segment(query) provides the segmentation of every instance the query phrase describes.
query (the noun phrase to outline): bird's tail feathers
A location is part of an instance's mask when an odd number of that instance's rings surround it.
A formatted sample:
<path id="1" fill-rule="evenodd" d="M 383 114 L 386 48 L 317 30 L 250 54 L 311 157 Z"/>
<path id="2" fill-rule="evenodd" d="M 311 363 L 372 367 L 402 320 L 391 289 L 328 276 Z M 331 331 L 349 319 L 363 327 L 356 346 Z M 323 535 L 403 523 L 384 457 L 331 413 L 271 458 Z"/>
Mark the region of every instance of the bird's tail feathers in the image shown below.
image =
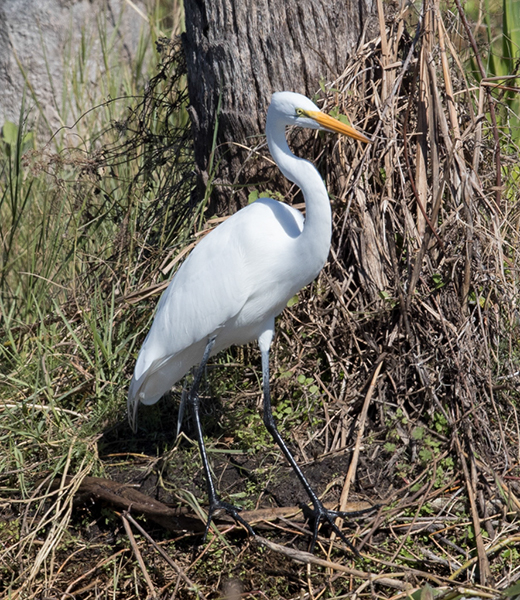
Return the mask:
<path id="1" fill-rule="evenodd" d="M 188 396 L 188 391 L 185 384 L 181 394 L 181 398 L 179 406 L 177 423 L 176 438 L 177 439 L 180 433 L 182 426 L 184 414 Z"/>
<path id="2" fill-rule="evenodd" d="M 139 387 L 141 386 L 137 386 L 135 378 L 132 378 L 131 385 L 130 383 L 128 398 L 127 402 L 128 420 L 130 426 L 133 432 L 136 433 L 138 424 L 138 409 L 140 400 Z"/>

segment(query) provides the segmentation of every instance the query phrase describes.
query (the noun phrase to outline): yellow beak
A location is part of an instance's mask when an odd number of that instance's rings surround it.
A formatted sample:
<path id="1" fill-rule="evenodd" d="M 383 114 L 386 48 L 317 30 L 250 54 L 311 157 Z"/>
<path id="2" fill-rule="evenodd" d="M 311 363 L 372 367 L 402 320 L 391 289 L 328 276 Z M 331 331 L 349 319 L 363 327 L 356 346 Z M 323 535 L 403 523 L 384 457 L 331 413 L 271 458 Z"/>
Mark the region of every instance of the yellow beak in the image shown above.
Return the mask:
<path id="1" fill-rule="evenodd" d="M 328 130 L 346 135 L 352 138 L 365 143 L 372 143 L 366 136 L 349 125 L 347 125 L 328 115 L 319 111 L 305 111 L 304 114 L 314 120 L 324 128 Z"/>

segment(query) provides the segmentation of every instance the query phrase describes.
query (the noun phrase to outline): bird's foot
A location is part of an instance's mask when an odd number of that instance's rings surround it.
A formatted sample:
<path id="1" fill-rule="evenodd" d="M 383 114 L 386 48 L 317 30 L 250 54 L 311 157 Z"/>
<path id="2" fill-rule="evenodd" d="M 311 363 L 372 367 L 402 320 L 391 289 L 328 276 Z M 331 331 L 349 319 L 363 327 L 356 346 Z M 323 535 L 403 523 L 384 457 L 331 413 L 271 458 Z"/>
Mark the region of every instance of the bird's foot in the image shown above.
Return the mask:
<path id="1" fill-rule="evenodd" d="M 230 515 L 234 519 L 236 523 L 242 525 L 253 538 L 256 535 L 252 527 L 239 514 L 240 509 L 231 504 L 224 501 L 217 497 L 210 499 L 208 514 L 208 518 L 202 542 L 204 544 L 206 540 L 210 525 L 215 515 L 223 511 Z"/>
<path id="2" fill-rule="evenodd" d="M 337 525 L 335 521 L 337 518 L 346 519 L 363 515 L 374 510 L 376 507 L 372 507 L 358 511 L 354 511 L 348 512 L 329 510 L 318 500 L 311 511 L 307 505 L 304 505 L 304 514 L 314 523 L 313 530 L 312 540 L 310 545 L 309 552 L 313 554 L 321 522 L 326 522 L 332 529 L 343 541 L 356 556 L 360 554 Z"/>

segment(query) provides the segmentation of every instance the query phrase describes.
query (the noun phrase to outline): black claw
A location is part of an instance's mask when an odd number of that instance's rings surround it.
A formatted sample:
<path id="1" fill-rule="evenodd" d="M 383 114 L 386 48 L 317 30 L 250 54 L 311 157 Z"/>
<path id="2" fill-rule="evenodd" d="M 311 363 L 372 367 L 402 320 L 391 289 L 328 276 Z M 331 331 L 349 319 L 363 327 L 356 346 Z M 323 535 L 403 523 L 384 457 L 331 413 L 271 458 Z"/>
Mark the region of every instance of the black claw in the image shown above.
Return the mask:
<path id="1" fill-rule="evenodd" d="M 311 543 L 309 549 L 309 553 L 314 553 L 315 546 L 317 541 L 320 525 L 324 520 L 328 523 L 332 529 L 342 540 L 355 555 L 359 557 L 359 552 L 347 538 L 335 523 L 336 518 L 346 519 L 363 515 L 376 509 L 378 507 L 372 507 L 358 511 L 347 512 L 330 510 L 326 509 L 320 501 L 314 504 L 312 511 L 307 505 L 305 505 L 308 518 L 314 522 L 313 533 Z"/>
<path id="2" fill-rule="evenodd" d="M 211 522 L 215 514 L 220 511 L 224 511 L 232 517 L 238 525 L 239 524 L 245 527 L 251 537 L 255 537 L 256 535 L 253 529 L 239 514 L 240 509 L 231 504 L 221 500 L 217 496 L 217 498 L 210 499 L 210 503 L 208 513 L 208 517 L 202 542 L 203 544 L 205 543 Z"/>

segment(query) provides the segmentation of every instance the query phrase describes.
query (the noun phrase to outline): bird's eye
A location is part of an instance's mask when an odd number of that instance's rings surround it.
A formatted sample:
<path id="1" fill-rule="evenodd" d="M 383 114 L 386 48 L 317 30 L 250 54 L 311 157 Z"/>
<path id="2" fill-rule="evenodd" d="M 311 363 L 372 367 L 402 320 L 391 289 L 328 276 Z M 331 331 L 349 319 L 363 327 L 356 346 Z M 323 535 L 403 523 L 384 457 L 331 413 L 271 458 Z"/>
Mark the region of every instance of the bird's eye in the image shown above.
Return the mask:
<path id="1" fill-rule="evenodd" d="M 297 116 L 300 117 L 304 116 L 304 110 L 300 108 L 296 108 L 296 112 L 295 110 Z"/>

